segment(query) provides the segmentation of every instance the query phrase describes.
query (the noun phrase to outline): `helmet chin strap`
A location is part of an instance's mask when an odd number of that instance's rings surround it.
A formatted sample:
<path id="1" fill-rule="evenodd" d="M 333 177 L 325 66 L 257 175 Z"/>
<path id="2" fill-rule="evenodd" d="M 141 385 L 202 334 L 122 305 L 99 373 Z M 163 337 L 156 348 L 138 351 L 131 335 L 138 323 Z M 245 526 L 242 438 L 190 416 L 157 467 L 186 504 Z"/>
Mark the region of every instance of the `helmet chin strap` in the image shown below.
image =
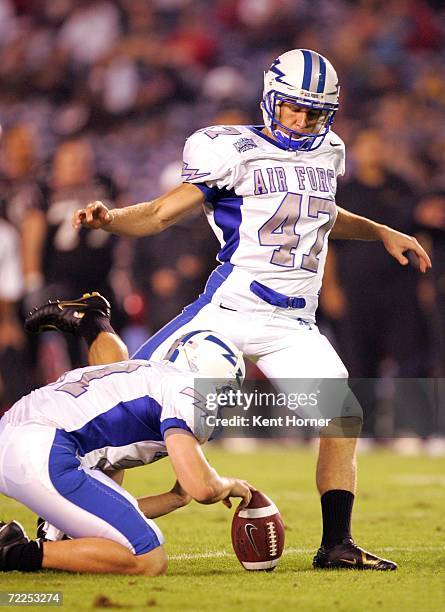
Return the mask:
<path id="1" fill-rule="evenodd" d="M 273 136 L 282 144 L 291 150 L 297 150 L 304 149 L 305 143 L 310 142 L 313 135 L 310 134 L 306 135 L 303 134 L 295 136 L 295 132 L 290 130 L 290 133 L 287 132 L 277 124 L 272 123 L 270 131 Z M 275 104 L 275 110 L 274 117 L 278 123 L 280 121 L 282 100 Z M 292 147 L 293 142 L 299 145 L 294 147 Z M 281 137 L 277 137 L 278 133 Z"/>
<path id="2" fill-rule="evenodd" d="M 272 134 L 276 139 L 279 142 L 283 145 L 289 150 L 304 150 L 304 148 L 307 143 L 311 143 L 315 140 L 314 136 L 310 135 L 296 135 L 288 133 L 278 128 L 275 129 L 272 129 Z"/>
<path id="3" fill-rule="evenodd" d="M 282 137 L 287 138 L 290 140 L 297 141 L 306 140 L 304 139 L 314 136 L 311 134 L 307 134 L 300 133 L 293 131 L 293 133 L 289 133 L 285 131 L 279 127 L 274 128 L 274 132 L 278 133 L 283 136 Z"/>

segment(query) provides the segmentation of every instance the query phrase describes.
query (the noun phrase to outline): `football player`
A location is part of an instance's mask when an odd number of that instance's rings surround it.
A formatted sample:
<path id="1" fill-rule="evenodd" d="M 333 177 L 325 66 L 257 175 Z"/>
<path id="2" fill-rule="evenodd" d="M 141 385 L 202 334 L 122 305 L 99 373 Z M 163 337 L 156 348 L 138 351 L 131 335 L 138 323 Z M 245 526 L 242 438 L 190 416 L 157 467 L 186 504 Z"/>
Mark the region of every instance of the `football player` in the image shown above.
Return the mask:
<path id="1" fill-rule="evenodd" d="M 219 265 L 211 275 L 201 296 L 142 346 L 135 354 L 135 358 L 160 359 L 173 339 L 193 329 L 215 329 L 224 334 L 268 377 L 276 381 L 280 391 L 286 391 L 286 379 L 348 378 L 347 370 L 328 340 L 317 329 L 315 318 L 329 238 L 380 241 L 388 252 L 402 265 L 408 265 L 407 251 L 413 252 L 423 273 L 431 266 L 429 257 L 415 238 L 346 211 L 335 203 L 337 177 L 345 171 L 345 144 L 331 129 L 339 104 L 339 85 L 337 75 L 331 63 L 318 52 L 297 48 L 280 55 L 264 74 L 264 92 L 261 104 L 264 122 L 262 126 L 219 125 L 198 130 L 185 143 L 181 185 L 151 202 L 110 210 L 98 200 L 77 211 L 73 218 L 73 227 L 99 229 L 125 236 L 144 236 L 160 232 L 194 209 L 203 206 L 209 222 L 221 243 L 218 259 Z M 317 470 L 317 484 L 321 499 L 323 533 L 320 548 L 312 562 L 315 568 L 344 567 L 358 569 L 393 570 L 397 565 L 366 552 L 355 544 L 351 535 L 351 517 L 356 485 L 356 436 L 337 437 L 321 437 Z"/>
<path id="2" fill-rule="evenodd" d="M 208 331 L 191 332 L 175 343 L 165 363 L 152 363 L 145 360 L 128 360 L 99 367 L 91 366 L 67 372 L 57 381 L 35 391 L 19 400 L 0 420 L 0 492 L 16 499 L 44 518 L 54 529 L 71 537 L 62 541 L 30 540 L 18 522 L 0 523 L 0 571 L 32 571 L 48 568 L 77 572 L 156 575 L 166 572 L 167 557 L 163 547 L 163 535 L 152 519 L 166 514 L 186 504 L 192 499 L 204 504 L 222 502 L 230 508 L 230 497 L 242 497 L 241 505 L 248 505 L 252 486 L 240 479 L 222 477 L 207 463 L 200 446 L 209 439 L 214 429 L 207 422 L 205 401 L 195 385 L 197 379 L 206 379 L 204 385 L 238 388 L 244 376 L 244 364 L 241 352 L 221 335 Z M 147 464 L 168 455 L 177 477 L 174 487 L 166 493 L 135 499 L 103 471 L 87 467 L 113 468 Z M 83 301 L 83 313 L 88 309 L 93 319 L 107 319 L 107 302 L 97 295 Z M 80 322 L 74 317 L 73 327 Z"/>

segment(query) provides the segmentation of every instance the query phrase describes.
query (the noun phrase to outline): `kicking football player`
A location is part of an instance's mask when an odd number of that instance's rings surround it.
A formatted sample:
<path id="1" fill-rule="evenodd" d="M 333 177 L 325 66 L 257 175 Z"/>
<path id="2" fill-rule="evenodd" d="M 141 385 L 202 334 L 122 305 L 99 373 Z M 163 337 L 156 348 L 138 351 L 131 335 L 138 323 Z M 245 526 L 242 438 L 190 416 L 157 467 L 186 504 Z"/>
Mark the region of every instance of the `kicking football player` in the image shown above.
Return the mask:
<path id="1" fill-rule="evenodd" d="M 242 497 L 242 506 L 249 503 L 252 488 L 246 481 L 219 476 L 206 460 L 200 447 L 211 435 L 213 428 L 207 425 L 205 407 L 194 384 L 197 378 L 211 378 L 208 382 L 237 387 L 244 375 L 244 365 L 241 352 L 221 335 L 211 332 L 194 332 L 175 343 L 169 356 L 176 364 L 129 360 L 100 367 L 92 366 L 67 372 L 58 381 L 37 390 L 19 400 L 0 420 L 0 492 L 18 500 L 72 538 L 64 541 L 30 540 L 18 522 L 0 523 L 0 571 L 31 571 L 48 568 L 77 572 L 155 575 L 165 573 L 167 566 L 162 533 L 151 519 L 168 513 L 188 503 L 192 498 L 205 505 L 221 501 L 230 508 L 230 497 Z M 117 483 L 99 470 L 86 467 L 90 456 L 101 457 L 125 467 L 153 462 L 169 454 L 178 481 L 168 493 L 135 499 Z M 107 320 L 107 306 L 99 295 L 83 301 L 83 314 L 89 309 L 90 329 L 96 325 L 97 331 L 91 342 L 107 342 L 108 335 L 115 335 L 109 324 L 105 332 L 97 321 Z M 65 331 L 70 331 L 81 322 L 75 318 Z M 193 366 L 194 374 L 178 369 L 177 364 L 189 370 Z"/>
<path id="2" fill-rule="evenodd" d="M 337 176 L 345 172 L 344 142 L 330 129 L 339 105 L 339 87 L 337 75 L 331 63 L 317 52 L 298 48 L 282 54 L 271 65 L 264 77 L 264 93 L 261 104 L 265 126 L 217 126 L 200 129 L 187 140 L 184 151 L 182 185 L 153 201 L 111 210 L 98 200 L 75 212 L 73 226 L 101 229 L 124 236 L 143 236 L 158 233 L 194 209 L 203 206 L 209 222 L 221 242 L 217 267 L 210 277 L 203 294 L 141 347 L 134 357 L 158 360 L 174 339 L 192 329 L 215 329 L 223 333 L 270 378 L 285 386 L 285 380 L 292 378 L 346 378 L 349 373 L 327 339 L 316 329 L 315 316 L 329 238 L 379 241 L 401 265 L 408 265 L 407 251 L 413 252 L 423 273 L 431 266 L 429 257 L 415 238 L 346 211 L 335 203 Z M 397 565 L 366 552 L 355 544 L 351 535 L 351 517 L 356 485 L 356 437 L 323 437 L 320 442 L 317 476 L 323 522 L 322 542 L 312 564 L 318 568 L 343 567 L 358 569 L 393 570 Z"/>

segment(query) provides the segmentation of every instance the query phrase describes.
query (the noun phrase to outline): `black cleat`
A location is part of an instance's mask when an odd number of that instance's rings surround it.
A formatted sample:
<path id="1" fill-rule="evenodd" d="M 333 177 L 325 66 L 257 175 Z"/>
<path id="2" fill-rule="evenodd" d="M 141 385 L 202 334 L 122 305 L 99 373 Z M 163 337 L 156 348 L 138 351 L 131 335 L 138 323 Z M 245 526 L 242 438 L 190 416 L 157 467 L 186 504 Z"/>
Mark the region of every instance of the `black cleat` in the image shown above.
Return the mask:
<path id="1" fill-rule="evenodd" d="M 391 561 L 379 557 L 368 552 L 354 544 L 353 539 L 344 539 L 342 543 L 330 548 L 320 547 L 313 559 L 313 567 L 316 569 L 330 569 L 341 568 L 365 570 L 392 571 L 397 569 L 397 564 Z"/>
<path id="2" fill-rule="evenodd" d="M 25 321 L 25 330 L 28 332 L 37 333 L 56 330 L 69 333 L 75 333 L 86 311 L 97 311 L 109 319 L 111 312 L 111 308 L 109 302 L 101 295 L 97 292 L 90 293 L 85 293 L 81 298 L 74 300 L 59 300 L 51 301 L 41 306 L 34 308 L 27 317 Z"/>
<path id="3" fill-rule="evenodd" d="M 0 571 L 4 571 L 5 567 L 7 554 L 12 547 L 21 544 L 26 544 L 30 541 L 23 527 L 16 521 L 14 520 L 7 523 L 0 521 Z"/>
<path id="4" fill-rule="evenodd" d="M 53 541 L 70 540 L 71 538 L 59 530 L 54 527 L 43 518 L 39 516 L 37 520 L 37 525 L 36 538 L 43 542 L 49 541 Z"/>
<path id="5" fill-rule="evenodd" d="M 45 541 L 47 541 L 47 537 L 46 527 L 47 523 L 45 519 L 39 516 L 37 519 L 36 534 L 36 538 Z"/>

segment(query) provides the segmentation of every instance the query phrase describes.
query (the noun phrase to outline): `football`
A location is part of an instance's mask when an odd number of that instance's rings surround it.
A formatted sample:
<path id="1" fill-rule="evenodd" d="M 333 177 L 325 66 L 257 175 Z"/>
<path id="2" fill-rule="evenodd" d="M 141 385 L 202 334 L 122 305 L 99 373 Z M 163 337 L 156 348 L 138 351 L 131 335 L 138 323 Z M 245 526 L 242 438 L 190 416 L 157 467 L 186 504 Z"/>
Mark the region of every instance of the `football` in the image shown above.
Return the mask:
<path id="1" fill-rule="evenodd" d="M 232 543 L 236 556 L 245 569 L 251 571 L 259 570 L 272 571 L 277 565 L 283 552 L 285 535 L 284 525 L 278 509 L 274 503 L 265 495 L 259 491 L 253 491 L 251 501 L 246 508 L 237 509 L 234 515 L 232 523 Z"/>

